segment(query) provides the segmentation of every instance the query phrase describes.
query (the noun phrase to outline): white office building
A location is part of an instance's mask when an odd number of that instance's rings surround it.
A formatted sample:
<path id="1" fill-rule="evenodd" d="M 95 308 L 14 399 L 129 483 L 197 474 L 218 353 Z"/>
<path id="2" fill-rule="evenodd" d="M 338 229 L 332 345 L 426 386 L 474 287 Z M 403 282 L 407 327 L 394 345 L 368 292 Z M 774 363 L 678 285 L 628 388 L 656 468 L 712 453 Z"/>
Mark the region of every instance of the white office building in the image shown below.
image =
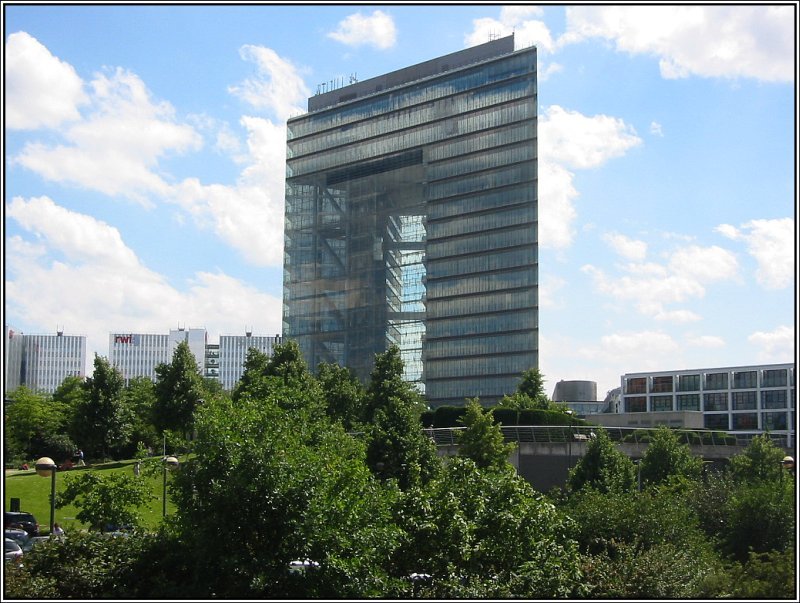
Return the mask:
<path id="1" fill-rule="evenodd" d="M 652 413 L 682 411 L 702 411 L 704 428 L 730 432 L 746 436 L 765 432 L 786 438 L 788 448 L 795 442 L 795 364 L 776 364 L 653 372 L 627 373 L 621 377 L 622 394 L 618 412 L 631 413 Z"/>
<path id="2" fill-rule="evenodd" d="M 109 337 L 109 362 L 121 372 L 126 382 L 135 377 L 145 377 L 156 381 L 156 368 L 159 364 L 171 362 L 175 350 L 178 344 L 183 341 L 187 342 L 192 353 L 195 357 L 200 374 L 206 378 L 219 380 L 225 390 L 231 391 L 238 382 L 243 372 L 248 350 L 252 348 L 271 356 L 275 345 L 281 342 L 281 335 L 269 336 L 258 336 L 248 332 L 243 335 L 221 335 L 218 343 L 209 343 L 206 329 L 175 329 L 166 334 L 111 333 Z"/>
<path id="3" fill-rule="evenodd" d="M 145 377 L 155 380 L 156 376 L 155 368 L 160 364 L 171 362 L 175 349 L 180 342 L 186 341 L 198 364 L 198 369 L 202 371 L 205 366 L 205 348 L 207 340 L 206 329 L 190 329 L 181 328 L 172 330 L 167 334 L 109 333 L 109 363 L 119 370 L 126 382 L 135 377 Z"/>
<path id="4" fill-rule="evenodd" d="M 218 350 L 218 375 L 223 388 L 229 391 L 233 389 L 240 379 L 244 370 L 244 365 L 249 349 L 253 348 L 271 357 L 275 345 L 282 343 L 280 335 L 270 336 L 255 336 L 249 331 L 244 335 L 221 335 Z"/>
<path id="5" fill-rule="evenodd" d="M 9 392 L 23 385 L 34 391 L 53 393 L 62 383 L 65 378 L 71 376 L 86 377 L 86 336 L 64 335 L 63 331 L 59 331 L 54 335 L 28 335 L 5 325 L 4 358 L 5 390 Z"/>

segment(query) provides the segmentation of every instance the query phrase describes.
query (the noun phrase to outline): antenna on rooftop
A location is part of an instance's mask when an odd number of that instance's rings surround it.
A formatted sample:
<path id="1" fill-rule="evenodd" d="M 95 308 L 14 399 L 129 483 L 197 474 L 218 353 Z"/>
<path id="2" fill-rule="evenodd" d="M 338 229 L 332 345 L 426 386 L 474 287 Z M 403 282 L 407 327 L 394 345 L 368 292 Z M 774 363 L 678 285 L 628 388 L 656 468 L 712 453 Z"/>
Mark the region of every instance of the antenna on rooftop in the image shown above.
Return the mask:
<path id="1" fill-rule="evenodd" d="M 492 41 L 498 39 L 500 36 L 501 35 L 493 30 L 491 31 L 490 31 L 488 35 L 489 41 Z"/>

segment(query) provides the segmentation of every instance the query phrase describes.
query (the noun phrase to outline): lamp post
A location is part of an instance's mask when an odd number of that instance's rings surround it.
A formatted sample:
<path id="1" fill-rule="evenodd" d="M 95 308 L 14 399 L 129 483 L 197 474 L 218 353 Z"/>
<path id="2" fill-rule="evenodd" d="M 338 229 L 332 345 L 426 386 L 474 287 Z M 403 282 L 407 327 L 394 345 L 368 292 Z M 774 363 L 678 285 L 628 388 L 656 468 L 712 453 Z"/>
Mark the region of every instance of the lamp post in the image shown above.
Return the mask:
<path id="1" fill-rule="evenodd" d="M 167 513 L 166 511 L 167 503 L 167 469 L 173 470 L 178 467 L 179 463 L 178 459 L 173 456 L 163 457 L 163 497 L 162 495 L 163 507 L 162 516 L 165 517 Z"/>
<path id="2" fill-rule="evenodd" d="M 571 444 L 573 439 L 572 422 L 572 416 L 574 411 L 571 409 L 566 409 L 564 414 L 567 414 L 569 422 L 568 450 L 568 468 L 567 466 L 568 473 L 571 468 Z"/>
<path id="3" fill-rule="evenodd" d="M 51 458 L 47 457 L 40 457 L 35 463 L 35 469 L 37 474 L 42 477 L 51 477 L 51 498 L 50 521 L 50 534 L 52 534 L 54 529 L 55 507 L 56 478 L 57 466 Z"/>
<path id="4" fill-rule="evenodd" d="M 780 480 L 783 484 L 783 478 L 784 470 L 791 471 L 794 467 L 794 461 L 793 457 L 787 455 L 782 459 L 781 463 L 782 467 L 781 466 Z"/>

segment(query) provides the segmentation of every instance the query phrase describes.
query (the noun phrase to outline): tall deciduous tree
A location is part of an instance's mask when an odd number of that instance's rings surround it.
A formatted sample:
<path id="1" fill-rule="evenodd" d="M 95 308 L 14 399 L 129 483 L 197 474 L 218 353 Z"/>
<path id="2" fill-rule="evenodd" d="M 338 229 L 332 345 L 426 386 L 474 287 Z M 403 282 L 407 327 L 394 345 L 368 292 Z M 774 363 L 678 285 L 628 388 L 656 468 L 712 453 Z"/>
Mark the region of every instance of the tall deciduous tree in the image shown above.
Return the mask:
<path id="1" fill-rule="evenodd" d="M 390 399 L 395 398 L 403 401 L 415 412 L 420 413 L 428 408 L 421 395 L 413 385 L 403 379 L 403 371 L 404 367 L 399 348 L 393 344 L 386 352 L 375 355 L 375 364 L 370 376 L 364 408 L 363 420 L 367 423 L 373 422 L 377 409 L 388 406 Z"/>
<path id="2" fill-rule="evenodd" d="M 522 373 L 516 392 L 510 395 L 504 395 L 498 406 L 519 410 L 534 409 L 556 409 L 560 408 L 552 402 L 547 395 L 544 388 L 544 377 L 538 368 L 531 368 Z"/>
<path id="3" fill-rule="evenodd" d="M 95 354 L 93 375 L 84 381 L 85 398 L 78 407 L 73 418 L 73 430 L 77 444 L 87 455 L 105 457 L 115 452 L 129 440 L 131 428 L 122 398 L 124 383 L 123 377 L 116 368 L 105 358 Z"/>
<path id="4" fill-rule="evenodd" d="M 317 377 L 327 403 L 326 412 L 331 419 L 340 422 L 348 430 L 354 429 L 359 425 L 363 410 L 365 395 L 364 388 L 349 368 L 339 366 L 335 364 L 322 363 L 318 366 Z"/>
<path id="5" fill-rule="evenodd" d="M 367 450 L 367 461 L 374 474 L 384 479 L 396 479 L 402 489 L 425 483 L 438 473 L 441 465 L 433 440 L 422 431 L 420 415 L 425 406 L 419 393 L 411 384 L 403 380 L 403 363 L 397 346 L 393 346 L 383 354 L 377 354 L 367 393 L 365 419 L 371 425 Z"/>
<path id="6" fill-rule="evenodd" d="M 153 409 L 153 423 L 158 431 L 171 430 L 189 432 L 193 424 L 193 414 L 204 394 L 203 381 L 198 369 L 197 362 L 189 347 L 187 342 L 183 341 L 177 345 L 170 363 L 162 363 L 156 369 L 155 399 Z"/>
<path id="7" fill-rule="evenodd" d="M 690 479 L 696 479 L 700 477 L 702 470 L 702 459 L 693 455 L 688 445 L 680 442 L 674 431 L 662 426 L 657 429 L 642 458 L 640 467 L 641 477 L 643 484 L 656 485 L 665 482 L 672 477 L 682 477 Z"/>
<path id="8" fill-rule="evenodd" d="M 464 425 L 465 429 L 459 433 L 459 455 L 472 459 L 480 469 L 507 469 L 512 467 L 507 460 L 515 447 L 513 443 L 506 443 L 503 436 L 499 425 L 495 423 L 491 412 L 482 408 L 477 398 L 467 401 L 465 416 L 459 421 Z"/>
<path id="9" fill-rule="evenodd" d="M 730 468 L 733 479 L 741 483 L 754 483 L 768 481 L 779 481 L 784 470 L 782 463 L 784 451 L 777 447 L 766 433 L 752 438 L 742 453 L 733 456 L 730 461 Z"/>
<path id="10" fill-rule="evenodd" d="M 32 456 L 45 454 L 42 450 L 36 450 L 37 445 L 50 436 L 60 434 L 65 418 L 66 409 L 63 404 L 54 401 L 46 394 L 35 392 L 24 386 L 20 386 L 8 395 L 8 402 L 5 408 L 5 435 L 4 442 L 9 453 L 16 455 Z"/>
<path id="11" fill-rule="evenodd" d="M 138 480 L 128 474 L 112 473 L 107 475 L 94 471 L 67 476 L 65 489 L 57 496 L 56 506 L 60 508 L 71 504 L 77 508 L 76 519 L 98 530 L 109 524 L 117 526 L 127 525 L 138 526 L 141 519 L 139 509 L 151 499 L 150 486 L 142 480 Z"/>
<path id="12" fill-rule="evenodd" d="M 598 428 L 588 442 L 585 454 L 570 472 L 568 479 L 568 484 L 571 490 L 576 491 L 588 486 L 604 493 L 614 490 L 621 491 L 630 491 L 636 484 L 635 466 L 627 456 L 617 449 L 604 428 Z"/>

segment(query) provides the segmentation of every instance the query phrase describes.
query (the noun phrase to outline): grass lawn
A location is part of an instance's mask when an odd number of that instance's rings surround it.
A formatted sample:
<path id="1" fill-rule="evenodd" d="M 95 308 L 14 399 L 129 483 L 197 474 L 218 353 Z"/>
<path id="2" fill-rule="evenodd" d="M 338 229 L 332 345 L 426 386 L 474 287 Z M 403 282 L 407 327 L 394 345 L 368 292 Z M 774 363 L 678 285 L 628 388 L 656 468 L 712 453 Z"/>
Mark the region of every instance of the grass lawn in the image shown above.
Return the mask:
<path id="1" fill-rule="evenodd" d="M 24 471 L 6 471 L 5 476 L 4 510 L 10 510 L 10 498 L 20 498 L 20 511 L 32 513 L 36 518 L 40 526 L 40 532 L 44 535 L 49 534 L 51 478 L 38 476 L 34 469 Z M 143 471 L 140 478 L 149 482 L 154 499 L 146 506 L 139 509 L 142 526 L 146 528 L 156 528 L 162 519 L 163 478 L 161 473 L 153 477 L 145 476 Z M 84 467 L 77 467 L 57 474 L 56 483 L 56 497 L 64 489 L 66 480 L 80 472 L 87 471 L 126 473 L 133 475 L 134 460 L 125 460 Z M 55 522 L 60 523 L 67 532 L 89 528 L 74 518 L 77 510 L 73 505 L 55 509 Z M 168 477 L 167 513 L 172 514 L 175 509 L 169 498 L 169 475 Z"/>

